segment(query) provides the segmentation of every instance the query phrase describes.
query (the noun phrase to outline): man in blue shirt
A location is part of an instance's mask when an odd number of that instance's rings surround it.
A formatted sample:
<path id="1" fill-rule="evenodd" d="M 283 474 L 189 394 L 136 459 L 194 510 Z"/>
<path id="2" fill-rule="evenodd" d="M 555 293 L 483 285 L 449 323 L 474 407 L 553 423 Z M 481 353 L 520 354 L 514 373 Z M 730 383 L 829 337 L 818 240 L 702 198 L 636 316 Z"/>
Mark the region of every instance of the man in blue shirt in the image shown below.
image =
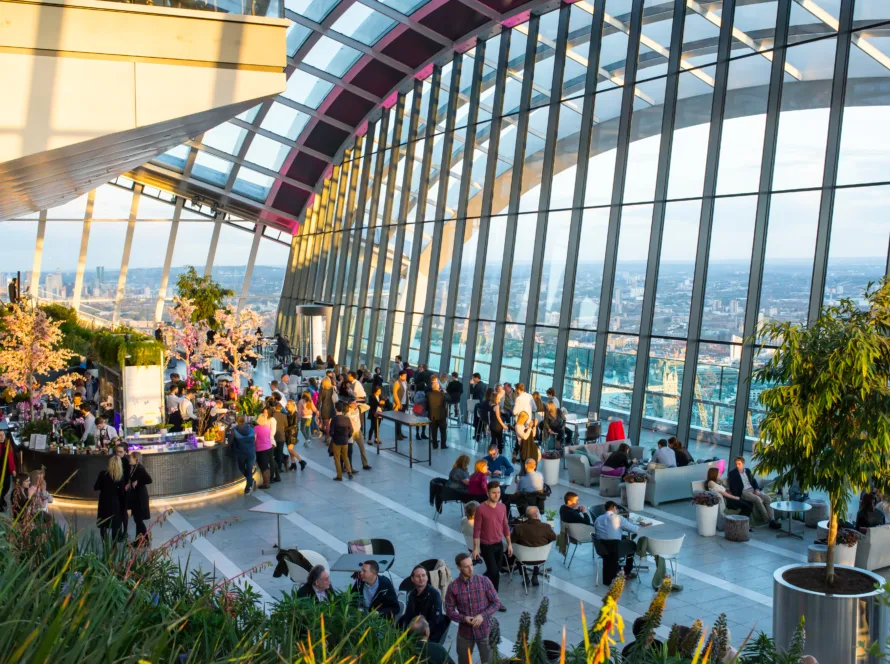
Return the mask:
<path id="1" fill-rule="evenodd" d="M 492 477 L 506 477 L 510 475 L 514 472 L 514 468 L 506 457 L 499 454 L 498 447 L 496 443 L 489 444 L 489 454 L 484 459 L 488 465 L 489 472 Z"/>
<path id="2" fill-rule="evenodd" d="M 617 504 L 610 500 L 605 503 L 605 512 L 594 521 L 594 537 L 609 551 L 608 555 L 602 556 L 603 562 L 603 581 L 605 585 L 610 585 L 619 571 L 619 562 L 621 558 L 625 558 L 624 572 L 627 579 L 635 578 L 633 571 L 634 556 L 636 551 L 636 544 L 632 539 L 622 539 L 622 531 L 634 534 L 638 533 L 638 527 L 629 522 L 626 518 L 618 514 Z"/>
<path id="3" fill-rule="evenodd" d="M 531 492 L 544 491 L 545 482 L 542 474 L 536 470 L 536 460 L 532 458 L 528 458 L 525 462 L 525 473 L 520 475 L 518 479 L 518 492 Z"/>

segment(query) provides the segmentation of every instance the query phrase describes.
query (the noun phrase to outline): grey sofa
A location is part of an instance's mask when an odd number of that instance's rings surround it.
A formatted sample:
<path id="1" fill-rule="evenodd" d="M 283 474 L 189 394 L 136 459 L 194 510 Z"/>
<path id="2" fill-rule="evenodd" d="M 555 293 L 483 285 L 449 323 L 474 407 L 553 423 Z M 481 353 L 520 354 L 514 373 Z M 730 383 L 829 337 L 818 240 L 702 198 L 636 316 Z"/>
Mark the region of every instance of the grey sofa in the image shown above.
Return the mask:
<path id="1" fill-rule="evenodd" d="M 669 502 L 690 498 L 690 482 L 702 481 L 707 478 L 708 469 L 712 467 L 718 467 L 719 461 L 708 463 L 694 464 L 683 467 L 665 468 L 654 468 L 648 471 L 649 477 L 646 488 L 646 501 L 655 507 L 664 502 Z"/>
<path id="2" fill-rule="evenodd" d="M 598 483 L 602 463 L 591 465 L 587 457 L 580 454 L 572 454 L 573 450 L 583 448 L 600 457 L 616 450 L 620 444 L 625 443 L 631 446 L 631 457 L 635 459 L 642 459 L 643 447 L 631 445 L 630 440 L 626 439 L 604 443 L 594 443 L 568 446 L 564 447 L 564 458 L 570 481 L 587 487 Z"/>

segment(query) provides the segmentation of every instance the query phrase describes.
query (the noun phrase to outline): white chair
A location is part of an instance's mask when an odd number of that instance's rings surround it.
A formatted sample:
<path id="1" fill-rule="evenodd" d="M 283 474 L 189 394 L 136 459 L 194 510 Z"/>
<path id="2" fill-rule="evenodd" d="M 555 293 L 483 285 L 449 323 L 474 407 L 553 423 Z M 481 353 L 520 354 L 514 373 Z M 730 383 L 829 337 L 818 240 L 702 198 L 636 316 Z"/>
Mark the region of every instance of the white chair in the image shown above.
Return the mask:
<path id="1" fill-rule="evenodd" d="M 309 550 L 302 550 L 299 552 L 310 564 L 310 570 L 305 570 L 300 566 L 285 558 L 285 562 L 288 569 L 288 575 L 295 584 L 304 585 L 308 579 L 309 571 L 317 565 L 322 565 L 325 569 L 329 569 L 327 561 L 320 553 Z"/>
<path id="2" fill-rule="evenodd" d="M 650 556 L 659 556 L 670 564 L 672 578 L 675 584 L 677 583 L 679 565 L 678 558 L 683 543 L 685 539 L 685 535 L 672 539 L 659 539 L 649 538 L 647 551 Z"/>
<path id="3" fill-rule="evenodd" d="M 568 540 L 564 565 L 568 559 L 567 567 L 570 568 L 572 562 L 576 551 L 580 545 L 589 543 L 593 548 L 592 539 L 594 531 L 593 526 L 581 523 L 573 523 L 571 524 L 565 524 L 566 532 Z M 568 555 L 568 547 L 573 546 L 571 558 Z"/>
<path id="4" fill-rule="evenodd" d="M 553 541 L 546 545 L 538 547 L 531 547 L 513 544 L 513 553 L 515 560 L 514 566 L 511 569 L 511 584 L 512 582 L 512 573 L 516 568 L 520 568 L 524 588 L 526 595 L 528 592 L 528 584 L 526 578 L 526 571 L 533 571 L 535 567 L 539 567 L 539 574 L 544 581 L 548 578 L 548 574 L 546 570 L 546 563 L 553 546 Z"/>

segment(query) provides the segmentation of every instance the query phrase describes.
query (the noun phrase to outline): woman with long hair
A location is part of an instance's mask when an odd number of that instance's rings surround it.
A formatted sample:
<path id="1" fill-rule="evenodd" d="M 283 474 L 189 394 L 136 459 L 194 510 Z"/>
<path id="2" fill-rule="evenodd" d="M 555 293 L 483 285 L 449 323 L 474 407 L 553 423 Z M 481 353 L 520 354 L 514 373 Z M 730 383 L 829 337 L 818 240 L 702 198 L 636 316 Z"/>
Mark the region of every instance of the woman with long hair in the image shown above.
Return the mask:
<path id="1" fill-rule="evenodd" d="M 290 458 L 290 470 L 295 470 L 298 462 L 302 471 L 306 468 L 306 463 L 300 456 L 296 449 L 298 442 L 298 433 L 302 419 L 301 414 L 298 410 L 297 405 L 292 399 L 287 402 L 285 415 L 287 420 L 286 435 L 286 445 L 288 454 Z"/>
<path id="2" fill-rule="evenodd" d="M 130 467 L 129 490 L 127 494 L 132 517 L 135 523 L 136 533 L 135 543 L 140 545 L 140 537 L 144 544 L 148 545 L 148 532 L 145 523 L 150 517 L 150 509 L 147 485 L 152 484 L 152 478 L 144 466 L 142 453 L 134 450 L 129 453 Z"/>
<path id="3" fill-rule="evenodd" d="M 274 448 L 272 441 L 270 422 L 265 410 L 257 417 L 254 429 L 254 440 L 256 455 L 256 462 L 260 469 L 264 483 L 259 488 L 266 489 L 270 488 L 271 474 L 272 452 Z"/>
<path id="4" fill-rule="evenodd" d="M 517 446 L 519 453 L 520 462 L 524 464 L 525 460 L 529 458 L 533 458 L 537 461 L 540 457 L 540 451 L 535 441 L 536 427 L 536 420 L 529 417 L 528 411 L 521 411 L 518 416 L 515 427 Z"/>
<path id="5" fill-rule="evenodd" d="M 316 418 L 320 419 L 320 415 L 318 410 L 314 403 L 312 393 L 308 390 L 303 392 L 297 406 L 298 413 L 300 414 L 300 431 L 304 438 L 304 446 L 309 447 L 313 435 L 312 430 L 313 423 Z"/>
<path id="6" fill-rule="evenodd" d="M 336 414 L 334 395 L 334 388 L 330 378 L 326 375 L 321 384 L 319 392 L 318 408 L 320 416 L 322 430 L 325 436 L 325 443 L 329 442 L 329 432 L 330 422 Z"/>
<path id="7" fill-rule="evenodd" d="M 488 476 L 488 464 L 484 459 L 480 459 L 475 464 L 474 468 L 475 472 L 470 476 L 467 488 L 467 493 L 473 495 L 478 495 L 483 496 L 487 494 Z"/>
<path id="8" fill-rule="evenodd" d="M 97 521 L 102 539 L 105 540 L 109 528 L 111 528 L 112 541 L 116 541 L 120 537 L 122 528 L 122 515 L 125 508 L 121 503 L 122 487 L 124 472 L 121 460 L 116 454 L 109 457 L 106 470 L 101 471 L 94 486 L 94 490 L 99 491 L 97 514 Z"/>
<path id="9" fill-rule="evenodd" d="M 491 395 L 488 403 L 489 423 L 489 428 L 491 436 L 491 442 L 497 444 L 499 452 L 502 454 L 504 445 L 503 436 L 503 432 L 506 427 L 501 415 L 501 402 L 503 398 L 503 389 L 496 392 L 490 389 Z"/>
<path id="10" fill-rule="evenodd" d="M 468 470 L 470 458 L 467 454 L 461 454 L 456 460 L 449 474 L 447 485 L 450 488 L 457 491 L 466 492 L 470 476 Z"/>

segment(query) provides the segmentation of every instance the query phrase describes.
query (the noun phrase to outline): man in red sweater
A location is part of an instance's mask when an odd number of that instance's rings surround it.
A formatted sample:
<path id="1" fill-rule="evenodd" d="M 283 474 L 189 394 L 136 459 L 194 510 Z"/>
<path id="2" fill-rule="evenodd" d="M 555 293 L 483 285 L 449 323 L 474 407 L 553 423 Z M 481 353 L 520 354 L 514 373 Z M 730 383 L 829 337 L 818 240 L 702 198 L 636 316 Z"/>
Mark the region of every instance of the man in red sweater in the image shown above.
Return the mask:
<path id="1" fill-rule="evenodd" d="M 486 565 L 485 576 L 490 579 L 496 591 L 498 590 L 501 565 L 503 561 L 504 550 L 503 541 L 506 540 L 506 551 L 508 556 L 512 556 L 512 545 L 505 504 L 499 502 L 501 491 L 499 482 L 493 481 L 487 485 L 487 500 L 478 507 L 475 515 L 473 535 L 474 541 L 474 547 L 473 556 L 475 560 L 481 556 Z M 506 611 L 503 605 L 498 610 Z"/>
<path id="2" fill-rule="evenodd" d="M 6 511 L 6 502 L 5 498 L 9 491 L 14 477 L 16 473 L 16 467 L 13 446 L 11 442 L 8 438 L 7 430 L 0 430 L 0 476 L 2 476 L 2 483 L 0 483 L 0 512 Z"/>

